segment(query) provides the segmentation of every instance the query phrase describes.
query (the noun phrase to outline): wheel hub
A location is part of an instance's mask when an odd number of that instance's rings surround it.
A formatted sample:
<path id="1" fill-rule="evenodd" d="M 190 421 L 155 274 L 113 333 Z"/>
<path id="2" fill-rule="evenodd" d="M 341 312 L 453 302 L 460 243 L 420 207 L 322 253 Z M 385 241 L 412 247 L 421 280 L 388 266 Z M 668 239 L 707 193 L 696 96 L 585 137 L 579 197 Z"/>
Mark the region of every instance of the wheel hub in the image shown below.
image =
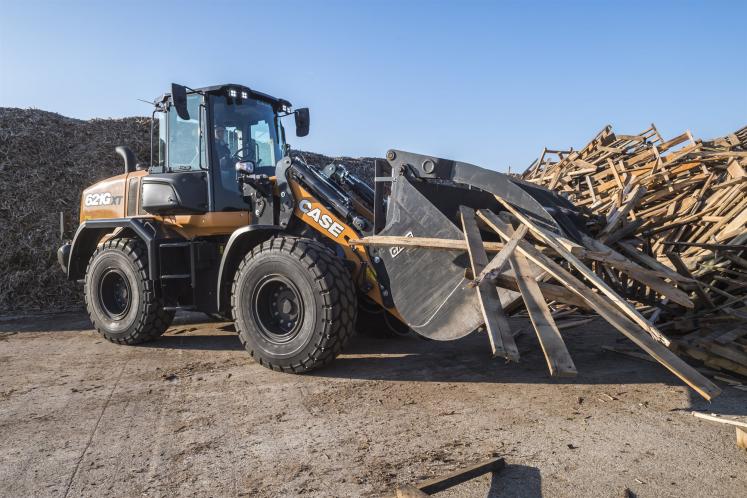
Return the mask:
<path id="1" fill-rule="evenodd" d="M 130 308 L 131 304 L 131 288 L 128 280 L 120 270 L 115 268 L 110 268 L 105 271 L 101 278 L 99 286 L 99 300 L 106 315 L 110 318 L 116 320 L 120 319 L 126 315 Z"/>
<path id="2" fill-rule="evenodd" d="M 280 275 L 268 275 L 263 278 L 254 289 L 251 303 L 253 316 L 263 336 L 269 341 L 277 344 L 287 342 L 293 339 L 300 329 L 303 315 L 303 303 L 297 287 L 288 279 Z"/>

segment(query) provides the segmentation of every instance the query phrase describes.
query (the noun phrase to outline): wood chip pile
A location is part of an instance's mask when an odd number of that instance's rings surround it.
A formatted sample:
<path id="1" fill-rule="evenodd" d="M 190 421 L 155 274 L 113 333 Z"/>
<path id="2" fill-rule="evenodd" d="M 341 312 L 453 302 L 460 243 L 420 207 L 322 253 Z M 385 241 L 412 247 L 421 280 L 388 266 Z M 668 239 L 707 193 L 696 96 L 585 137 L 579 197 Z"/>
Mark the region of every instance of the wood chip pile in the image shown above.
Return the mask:
<path id="1" fill-rule="evenodd" d="M 333 157 L 307 151 L 300 151 L 299 155 L 303 158 L 306 163 L 319 168 L 323 168 L 333 162 L 337 164 L 342 164 L 353 174 L 362 180 L 373 186 L 374 182 L 374 162 L 376 158 L 365 157 L 359 158 L 354 158 L 341 156 Z"/>
<path id="2" fill-rule="evenodd" d="M 747 375 L 747 209 L 747 126 L 725 137 L 710 141 L 697 140 L 688 132 L 666 141 L 653 126 L 637 135 L 617 135 L 608 125 L 580 150 L 545 150 L 523 175 L 523 179 L 561 192 L 594 219 L 587 228 L 594 238 L 589 244 L 602 243 L 630 260 L 657 272 L 680 291 L 669 295 L 603 261 L 594 262 L 594 271 L 621 295 L 636 303 L 638 310 L 661 330 L 678 335 L 670 347 L 700 360 L 708 367 Z M 688 306 L 685 299 L 692 300 L 693 306 Z"/>
<path id="3" fill-rule="evenodd" d="M 114 153 L 114 147 L 125 144 L 131 146 L 140 161 L 148 160 L 150 119 L 142 118 L 76 120 L 53 113 L 31 109 L 0 108 L 0 232 L 2 236 L 0 253 L 0 313 L 67 309 L 81 307 L 82 295 L 80 287 L 67 281 L 57 263 L 56 250 L 61 244 L 59 237 L 59 212 L 64 211 L 77 227 L 80 194 L 84 187 L 104 178 L 123 172 L 123 161 Z"/>

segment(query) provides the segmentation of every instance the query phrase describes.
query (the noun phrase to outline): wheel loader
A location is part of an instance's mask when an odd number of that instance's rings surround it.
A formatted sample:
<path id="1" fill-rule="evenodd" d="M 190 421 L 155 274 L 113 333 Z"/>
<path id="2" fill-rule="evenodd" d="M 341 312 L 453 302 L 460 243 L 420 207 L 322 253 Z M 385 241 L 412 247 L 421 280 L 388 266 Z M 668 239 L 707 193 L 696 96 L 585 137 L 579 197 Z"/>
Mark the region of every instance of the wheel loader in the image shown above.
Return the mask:
<path id="1" fill-rule="evenodd" d="M 589 241 L 584 232 L 584 219 L 567 199 L 543 188 L 500 173 L 458 161 L 391 149 L 382 160 L 375 160 L 373 188 L 341 163 L 316 168 L 288 145 L 283 121 L 293 115 L 297 137 L 309 134 L 309 110 L 242 85 L 227 84 L 194 89 L 172 83 L 171 90 L 153 103 L 150 162 L 139 165 L 129 147 L 116 147 L 124 162 L 124 173 L 96 183 L 81 193 L 79 225 L 72 239 L 57 250 L 58 260 L 70 280 L 83 281 L 87 309 L 94 327 L 110 342 L 139 345 L 164 333 L 178 310 L 198 311 L 231 319 L 245 348 L 263 367 L 299 374 L 328 364 L 342 351 L 355 329 L 380 325 L 381 317 L 430 340 L 456 340 L 479 329 L 487 332 L 493 355 L 518 361 L 518 351 L 504 315 L 524 299 L 553 374 L 575 374 L 575 369 L 542 298 L 555 299 L 598 310 L 610 323 L 708 398 L 716 390 L 657 341 L 657 330 L 570 254 Z M 592 292 L 523 238 L 526 228 L 555 255 L 562 255 L 601 291 Z M 548 274 L 567 287 L 543 283 Z M 634 268 L 651 281 L 654 271 Z M 635 264 L 616 259 L 616 267 L 627 268 Z M 508 258 L 513 273 L 502 271 Z M 498 253 L 491 261 L 486 253 Z"/>

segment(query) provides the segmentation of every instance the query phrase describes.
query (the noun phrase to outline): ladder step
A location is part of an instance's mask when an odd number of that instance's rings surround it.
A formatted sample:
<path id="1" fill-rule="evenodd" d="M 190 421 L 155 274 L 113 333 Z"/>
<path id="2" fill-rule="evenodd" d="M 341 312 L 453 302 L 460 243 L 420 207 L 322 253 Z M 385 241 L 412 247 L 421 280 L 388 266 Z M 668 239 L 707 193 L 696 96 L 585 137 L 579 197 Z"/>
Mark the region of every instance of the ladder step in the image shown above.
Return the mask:
<path id="1" fill-rule="evenodd" d="M 182 279 L 191 278 L 191 274 L 175 274 L 171 275 L 162 275 L 161 278 L 163 280 L 178 279 Z"/>

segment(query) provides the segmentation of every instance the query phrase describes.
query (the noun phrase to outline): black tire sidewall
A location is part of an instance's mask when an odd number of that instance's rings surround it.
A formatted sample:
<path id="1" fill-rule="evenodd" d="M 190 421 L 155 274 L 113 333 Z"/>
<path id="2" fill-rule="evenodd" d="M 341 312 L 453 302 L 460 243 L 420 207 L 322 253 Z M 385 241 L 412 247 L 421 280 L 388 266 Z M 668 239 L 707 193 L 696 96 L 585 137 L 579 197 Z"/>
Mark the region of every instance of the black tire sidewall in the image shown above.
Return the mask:
<path id="1" fill-rule="evenodd" d="M 128 337 L 137 326 L 144 313 L 143 295 L 144 291 L 142 279 L 139 270 L 127 253 L 115 248 L 107 248 L 96 254 L 89 266 L 86 276 L 86 284 L 88 292 L 88 299 L 89 311 L 93 317 L 98 330 L 113 339 L 122 339 Z M 130 307 L 125 316 L 118 320 L 114 320 L 109 317 L 103 307 L 99 297 L 99 288 L 103 277 L 110 268 L 118 269 L 130 285 Z"/>
<path id="2" fill-rule="evenodd" d="M 299 260 L 286 252 L 273 252 L 256 254 L 249 260 L 238 276 L 236 286 L 238 291 L 237 304 L 234 309 L 235 317 L 241 331 L 247 331 L 243 336 L 253 350 L 274 364 L 283 365 L 297 363 L 299 357 L 306 357 L 309 351 L 315 349 L 318 336 L 323 333 L 322 317 L 320 311 L 324 304 L 310 272 Z M 297 335 L 286 343 L 276 344 L 266 339 L 260 331 L 252 312 L 254 305 L 252 301 L 255 287 L 265 276 L 274 274 L 282 276 L 294 284 L 303 303 L 303 321 Z"/>

